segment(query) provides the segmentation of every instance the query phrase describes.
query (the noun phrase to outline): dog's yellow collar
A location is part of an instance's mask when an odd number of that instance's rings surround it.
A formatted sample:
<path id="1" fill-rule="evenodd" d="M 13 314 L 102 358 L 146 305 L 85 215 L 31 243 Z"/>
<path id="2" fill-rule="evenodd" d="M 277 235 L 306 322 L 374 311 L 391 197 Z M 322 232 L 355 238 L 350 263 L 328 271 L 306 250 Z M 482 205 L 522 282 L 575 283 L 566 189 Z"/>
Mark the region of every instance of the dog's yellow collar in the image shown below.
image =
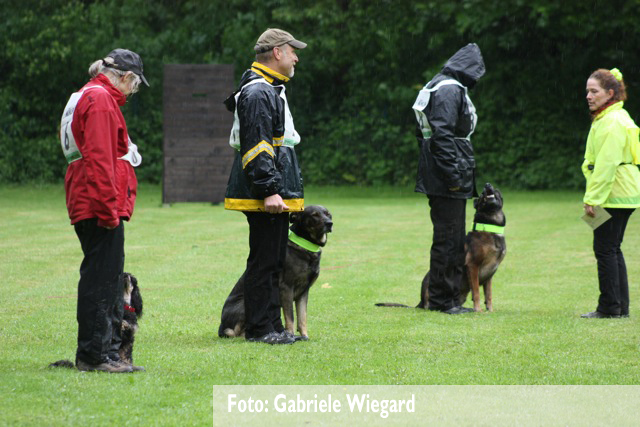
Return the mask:
<path id="1" fill-rule="evenodd" d="M 313 252 L 320 252 L 322 247 L 309 241 L 297 235 L 291 230 L 289 230 L 289 240 L 307 250 Z"/>
<path id="2" fill-rule="evenodd" d="M 473 227 L 473 231 L 480 231 L 489 232 L 491 233 L 503 235 L 505 227 L 503 226 L 498 226 L 489 224 L 475 223 L 474 223 Z"/>

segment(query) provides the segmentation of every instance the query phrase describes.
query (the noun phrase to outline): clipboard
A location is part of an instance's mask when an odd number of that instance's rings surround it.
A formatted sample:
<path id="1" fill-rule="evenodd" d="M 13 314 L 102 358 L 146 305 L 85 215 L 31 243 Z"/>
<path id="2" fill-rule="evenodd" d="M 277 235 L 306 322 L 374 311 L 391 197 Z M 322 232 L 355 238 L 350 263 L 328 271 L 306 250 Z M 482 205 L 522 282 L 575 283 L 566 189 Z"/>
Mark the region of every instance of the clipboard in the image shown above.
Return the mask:
<path id="1" fill-rule="evenodd" d="M 604 223 L 612 217 L 602 206 L 594 206 L 595 217 L 589 217 L 586 213 L 580 218 L 594 230 L 601 226 Z"/>

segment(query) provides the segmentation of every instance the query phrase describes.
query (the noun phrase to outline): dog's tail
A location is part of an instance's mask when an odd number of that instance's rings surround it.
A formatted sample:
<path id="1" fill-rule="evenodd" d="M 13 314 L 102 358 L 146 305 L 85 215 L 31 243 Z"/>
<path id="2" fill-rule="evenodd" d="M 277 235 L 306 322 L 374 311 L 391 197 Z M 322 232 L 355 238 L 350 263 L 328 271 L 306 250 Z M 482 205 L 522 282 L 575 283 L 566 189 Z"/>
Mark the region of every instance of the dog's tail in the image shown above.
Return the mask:
<path id="1" fill-rule="evenodd" d="M 243 324 L 237 323 L 234 328 L 225 327 L 221 324 L 218 331 L 218 336 L 221 338 L 227 338 L 240 337 L 244 336 L 244 331 Z"/>
<path id="2" fill-rule="evenodd" d="M 382 307 L 395 307 L 410 308 L 414 308 L 409 306 L 408 305 L 396 303 L 376 303 L 375 306 Z"/>
<path id="3" fill-rule="evenodd" d="M 67 359 L 63 360 L 60 360 L 55 362 L 48 365 L 49 368 L 59 367 L 70 368 L 75 368 L 74 363 L 69 360 L 65 360 Z"/>
<path id="4" fill-rule="evenodd" d="M 230 338 L 232 337 L 236 337 L 235 331 L 234 330 L 230 328 L 227 328 L 223 330 L 223 334 L 219 336 L 222 337 L 226 337 Z"/>

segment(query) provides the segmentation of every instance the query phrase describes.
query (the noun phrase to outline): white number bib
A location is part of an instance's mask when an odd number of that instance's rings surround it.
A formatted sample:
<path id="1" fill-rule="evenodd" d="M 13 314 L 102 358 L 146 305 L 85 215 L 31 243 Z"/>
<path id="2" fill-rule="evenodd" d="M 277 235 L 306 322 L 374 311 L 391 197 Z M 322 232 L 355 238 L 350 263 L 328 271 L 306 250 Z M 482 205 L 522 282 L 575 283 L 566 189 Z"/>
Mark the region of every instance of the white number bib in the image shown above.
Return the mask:
<path id="1" fill-rule="evenodd" d="M 63 112 L 60 128 L 60 140 L 64 156 L 69 164 L 82 158 L 82 154 L 78 148 L 72 130 L 72 125 L 75 109 L 80 99 L 87 90 L 97 88 L 107 91 L 101 86 L 89 86 L 78 92 L 72 94 Z M 141 164 L 142 158 L 138 151 L 137 146 L 133 143 L 129 136 L 128 143 L 128 153 L 119 159 L 128 161 L 132 166 L 136 167 Z"/>
<path id="2" fill-rule="evenodd" d="M 285 87 L 281 84 L 282 90 L 279 96 L 284 100 L 285 110 L 285 119 L 284 140 L 283 145 L 292 147 L 298 144 L 301 140 L 300 135 L 296 132 L 293 121 L 292 115 L 290 111 L 285 93 Z M 240 126 L 237 111 L 237 102 L 243 89 L 253 84 L 260 83 L 269 84 L 264 78 L 260 78 L 251 81 L 242 87 L 242 89 L 235 95 L 236 107 L 234 113 L 234 120 L 229 141 L 230 146 L 239 151 L 240 149 L 240 141 L 239 134 Z"/>
<path id="3" fill-rule="evenodd" d="M 64 109 L 61 120 L 60 131 L 60 140 L 64 156 L 69 164 L 83 157 L 77 146 L 72 130 L 72 125 L 75 109 L 84 92 L 90 89 L 99 88 L 106 90 L 100 86 L 91 86 L 72 94 Z"/>
<path id="4" fill-rule="evenodd" d="M 470 132 L 465 139 L 469 139 L 475 128 L 477 121 L 477 116 L 475 108 L 468 95 L 467 88 L 457 81 L 452 79 L 448 79 L 440 82 L 432 88 L 427 89 L 428 83 L 420 92 L 412 108 L 413 108 L 414 112 L 424 139 L 431 138 L 432 130 L 424 112 L 430 100 L 431 94 L 444 85 L 454 84 L 463 88 L 465 92 L 465 96 L 468 104 L 469 112 L 471 115 L 471 127 Z"/>

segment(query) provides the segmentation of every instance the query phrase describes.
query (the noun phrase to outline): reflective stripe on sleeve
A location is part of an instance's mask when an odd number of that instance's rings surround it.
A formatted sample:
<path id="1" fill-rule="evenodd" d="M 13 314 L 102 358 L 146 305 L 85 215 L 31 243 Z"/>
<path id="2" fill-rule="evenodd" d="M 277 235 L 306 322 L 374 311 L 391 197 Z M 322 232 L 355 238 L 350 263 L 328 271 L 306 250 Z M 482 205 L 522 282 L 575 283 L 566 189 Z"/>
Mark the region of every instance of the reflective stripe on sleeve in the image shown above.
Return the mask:
<path id="1" fill-rule="evenodd" d="M 247 152 L 242 158 L 243 169 L 256 157 L 262 152 L 266 152 L 273 157 L 275 157 L 275 152 L 273 148 L 270 144 L 263 140 L 259 143 L 252 149 Z"/>

